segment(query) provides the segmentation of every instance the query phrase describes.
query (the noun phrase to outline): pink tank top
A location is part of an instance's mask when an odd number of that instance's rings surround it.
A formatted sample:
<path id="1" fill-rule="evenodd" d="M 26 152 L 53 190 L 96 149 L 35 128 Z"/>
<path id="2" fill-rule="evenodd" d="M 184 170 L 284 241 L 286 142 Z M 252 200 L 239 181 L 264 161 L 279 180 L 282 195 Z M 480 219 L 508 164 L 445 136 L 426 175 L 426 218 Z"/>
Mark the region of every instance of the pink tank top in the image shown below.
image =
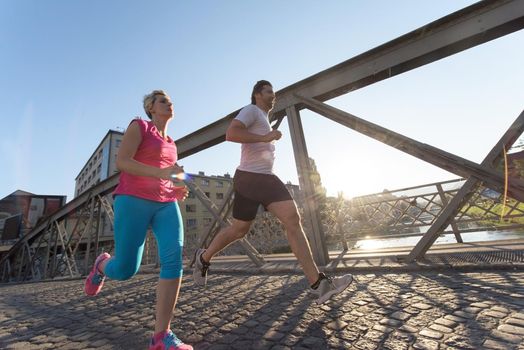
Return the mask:
<path id="1" fill-rule="evenodd" d="M 133 158 L 137 161 L 144 164 L 160 168 L 165 168 L 174 165 L 177 160 L 177 149 L 175 143 L 169 136 L 167 141 L 161 136 L 156 127 L 152 121 L 147 121 L 137 118 L 130 123 L 137 123 L 141 133 L 142 140 Z M 119 183 L 112 195 L 124 194 L 159 202 L 172 202 L 181 197 L 181 191 L 177 190 L 172 181 L 151 177 L 133 175 L 122 171 L 120 175 Z"/>

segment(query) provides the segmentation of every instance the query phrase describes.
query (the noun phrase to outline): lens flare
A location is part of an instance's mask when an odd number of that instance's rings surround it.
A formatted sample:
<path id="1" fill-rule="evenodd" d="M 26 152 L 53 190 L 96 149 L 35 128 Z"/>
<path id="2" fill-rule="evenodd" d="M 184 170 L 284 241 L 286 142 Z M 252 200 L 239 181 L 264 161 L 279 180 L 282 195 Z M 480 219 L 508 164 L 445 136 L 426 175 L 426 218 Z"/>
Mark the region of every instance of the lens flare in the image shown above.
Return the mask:
<path id="1" fill-rule="evenodd" d="M 182 173 L 174 174 L 171 175 L 171 176 L 174 180 L 185 181 L 190 179 L 190 176 L 187 174 L 183 172 Z"/>

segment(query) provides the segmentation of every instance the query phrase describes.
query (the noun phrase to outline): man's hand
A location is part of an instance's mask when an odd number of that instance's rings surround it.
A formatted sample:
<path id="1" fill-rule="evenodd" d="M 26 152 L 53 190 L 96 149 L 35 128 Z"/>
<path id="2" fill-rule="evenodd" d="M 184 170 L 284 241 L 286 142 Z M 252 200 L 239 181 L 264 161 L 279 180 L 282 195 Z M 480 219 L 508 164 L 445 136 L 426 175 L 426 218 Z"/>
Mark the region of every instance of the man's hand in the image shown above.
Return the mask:
<path id="1" fill-rule="evenodd" d="M 282 137 L 282 133 L 278 130 L 272 130 L 272 131 L 265 135 L 264 136 L 264 142 L 270 142 L 274 140 L 278 140 Z"/>

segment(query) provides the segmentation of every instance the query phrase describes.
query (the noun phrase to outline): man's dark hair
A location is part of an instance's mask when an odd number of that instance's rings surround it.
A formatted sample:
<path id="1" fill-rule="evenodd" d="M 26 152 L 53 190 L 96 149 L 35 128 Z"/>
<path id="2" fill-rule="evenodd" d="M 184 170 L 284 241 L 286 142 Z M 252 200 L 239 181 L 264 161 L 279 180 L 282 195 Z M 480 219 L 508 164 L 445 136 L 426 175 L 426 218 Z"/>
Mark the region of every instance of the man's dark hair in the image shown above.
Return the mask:
<path id="1" fill-rule="evenodd" d="M 263 87 L 267 85 L 272 86 L 272 85 L 269 81 L 265 80 L 260 80 L 254 85 L 251 97 L 251 102 L 254 106 L 256 103 L 255 94 L 258 93 L 259 93 L 262 91 Z"/>

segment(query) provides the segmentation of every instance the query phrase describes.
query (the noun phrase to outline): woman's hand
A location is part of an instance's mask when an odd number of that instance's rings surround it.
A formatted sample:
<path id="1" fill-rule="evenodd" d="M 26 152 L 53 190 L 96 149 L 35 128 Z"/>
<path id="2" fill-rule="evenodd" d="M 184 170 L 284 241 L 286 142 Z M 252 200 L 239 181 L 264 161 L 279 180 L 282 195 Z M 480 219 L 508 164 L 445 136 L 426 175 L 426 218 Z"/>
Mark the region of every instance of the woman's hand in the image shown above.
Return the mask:
<path id="1" fill-rule="evenodd" d="M 184 186 L 176 186 L 172 189 L 177 192 L 176 198 L 178 199 L 176 200 L 184 201 L 188 196 L 189 190 Z"/>
<path id="2" fill-rule="evenodd" d="M 179 166 L 176 163 L 175 165 L 168 167 L 159 169 L 157 177 L 168 180 L 175 180 L 177 179 L 172 176 L 182 173 L 184 173 L 183 167 Z"/>

